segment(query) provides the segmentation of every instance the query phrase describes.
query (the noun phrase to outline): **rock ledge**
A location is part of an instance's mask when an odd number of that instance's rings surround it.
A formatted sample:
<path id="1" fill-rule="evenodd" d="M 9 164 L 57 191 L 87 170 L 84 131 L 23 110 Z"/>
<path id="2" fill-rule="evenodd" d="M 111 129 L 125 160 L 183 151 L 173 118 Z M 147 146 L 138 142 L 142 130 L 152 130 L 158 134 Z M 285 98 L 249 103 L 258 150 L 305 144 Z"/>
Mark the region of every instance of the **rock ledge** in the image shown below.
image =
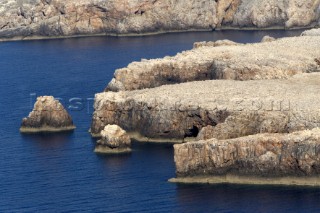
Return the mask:
<path id="1" fill-rule="evenodd" d="M 171 181 L 178 181 L 180 177 L 182 182 L 222 182 L 245 183 L 280 184 L 292 184 L 296 183 L 300 185 L 320 185 L 320 128 L 316 129 L 296 132 L 289 134 L 259 134 L 240 138 L 225 140 L 210 139 L 210 140 L 194 142 L 174 146 L 175 150 L 175 160 L 178 178 Z M 281 181 L 278 183 L 274 181 Z"/>

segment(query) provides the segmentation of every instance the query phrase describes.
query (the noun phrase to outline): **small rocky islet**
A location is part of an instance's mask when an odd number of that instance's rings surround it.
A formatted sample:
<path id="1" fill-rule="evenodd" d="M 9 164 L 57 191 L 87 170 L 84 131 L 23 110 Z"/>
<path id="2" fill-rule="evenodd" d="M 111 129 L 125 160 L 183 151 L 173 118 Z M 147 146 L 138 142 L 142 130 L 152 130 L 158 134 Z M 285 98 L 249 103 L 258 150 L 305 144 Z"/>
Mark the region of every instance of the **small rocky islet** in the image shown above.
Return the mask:
<path id="1" fill-rule="evenodd" d="M 128 67 L 116 70 L 114 77 L 103 93 L 96 94 L 91 129 L 92 136 L 102 138 L 96 142 L 96 153 L 115 153 L 130 152 L 131 137 L 139 140 L 165 142 L 169 141 L 183 143 L 174 145 L 174 157 L 178 176 L 171 182 L 196 183 L 223 183 L 320 185 L 320 98 L 320 29 L 310 29 L 297 37 L 276 39 L 265 36 L 260 43 L 250 44 L 241 44 L 226 40 L 213 42 L 196 42 L 192 50 L 182 52 L 175 56 L 130 63 Z M 217 1 L 192 0 L 184 1 L 137 1 L 127 0 L 123 2 L 98 0 L 94 4 L 87 0 L 63 2 L 59 0 L 46 1 L 38 0 L 23 1 L 6 1 L 0 8 L 0 40 L 13 40 L 105 34 L 123 35 L 194 30 L 207 30 L 231 28 L 252 29 L 293 29 L 319 26 L 320 0 L 298 1 L 294 0 L 276 1 L 256 1 L 252 0 L 236 1 L 221 0 Z M 59 102 L 52 97 L 45 96 L 38 98 L 33 111 L 22 122 L 20 131 L 24 133 L 33 132 L 63 131 L 75 129 L 71 117 Z"/>
<path id="2" fill-rule="evenodd" d="M 96 146 L 94 151 L 97 153 L 108 154 L 116 154 L 127 153 L 131 152 L 131 140 L 128 134 L 123 129 L 116 125 L 106 125 L 104 129 L 101 132 L 101 139 L 97 141 Z"/>
<path id="3" fill-rule="evenodd" d="M 75 129 L 72 118 L 66 110 L 61 103 L 52 96 L 41 96 L 38 97 L 33 109 L 26 118 L 23 118 L 20 130 L 21 133 L 29 133 L 50 132 L 56 132 L 71 131 Z"/>

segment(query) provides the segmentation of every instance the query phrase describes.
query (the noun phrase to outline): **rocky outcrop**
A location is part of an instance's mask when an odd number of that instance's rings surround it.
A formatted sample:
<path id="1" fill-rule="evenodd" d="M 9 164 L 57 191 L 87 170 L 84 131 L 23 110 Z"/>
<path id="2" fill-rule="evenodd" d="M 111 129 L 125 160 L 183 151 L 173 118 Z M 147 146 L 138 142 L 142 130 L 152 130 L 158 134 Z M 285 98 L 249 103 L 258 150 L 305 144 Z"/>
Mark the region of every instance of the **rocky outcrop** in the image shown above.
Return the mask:
<path id="1" fill-rule="evenodd" d="M 320 28 L 315 28 L 317 29 L 313 29 L 305 31 L 300 35 L 304 36 L 320 36 Z"/>
<path id="2" fill-rule="evenodd" d="M 274 79 L 279 78 L 287 78 L 296 74 L 301 73 L 320 72 L 320 67 L 315 60 L 320 54 L 320 37 L 312 37 L 307 36 L 279 39 L 273 42 L 268 42 L 244 45 L 225 40 L 214 42 L 199 42 L 194 44 L 195 48 L 191 50 L 180 53 L 173 57 L 166 57 L 162 59 L 143 60 L 140 62 L 134 62 L 125 68 L 116 70 L 114 77 L 107 87 L 105 91 L 115 91 L 132 90 L 157 87 L 162 85 L 201 80 L 221 79 L 244 80 Z"/>
<path id="3" fill-rule="evenodd" d="M 261 41 L 262 43 L 267 42 L 271 42 L 277 40 L 275 38 L 268 36 L 264 36 Z"/>
<path id="4" fill-rule="evenodd" d="M 103 34 L 134 34 L 173 31 L 200 30 L 211 30 L 219 28 L 284 28 L 309 27 L 318 24 L 319 16 L 319 0 L 307 0 L 303 1 L 295 0 L 259 0 L 220 0 L 216 1 L 200 0 L 165 0 L 161 1 L 157 0 L 125 0 L 121 1 L 115 0 L 70 0 L 66 1 L 58 0 L 7 0 L 0 3 L 0 38 L 9 39 L 17 39 L 68 36 Z"/>
<path id="5" fill-rule="evenodd" d="M 288 184 L 295 182 L 301 184 L 315 184 L 320 185 L 320 129 L 314 129 L 312 130 L 296 132 L 291 134 L 262 134 L 227 140 L 222 140 L 212 139 L 205 141 L 192 142 L 174 146 L 175 153 L 174 157 L 176 166 L 178 179 L 186 177 L 192 177 L 188 179 L 191 183 L 194 176 L 194 181 L 219 181 L 228 182 L 227 176 L 232 177 L 238 176 L 238 178 L 229 178 L 229 181 L 240 182 L 248 178 L 248 182 L 255 183 L 254 177 L 258 183 L 275 183 L 274 180 L 265 178 L 284 178 L 281 182 L 289 181 Z M 317 182 L 307 180 L 302 177 L 316 177 Z M 298 177 L 295 181 L 294 177 Z M 225 177 L 224 181 L 222 177 Z"/>
<path id="6" fill-rule="evenodd" d="M 131 140 L 128 134 L 122 129 L 119 126 L 115 125 L 107 125 L 101 132 L 101 139 L 97 141 L 96 147 L 95 148 L 95 152 L 100 153 L 108 154 L 121 153 L 126 153 L 131 151 Z"/>
<path id="7" fill-rule="evenodd" d="M 71 117 L 59 101 L 54 99 L 54 97 L 50 96 L 41 96 L 43 97 L 38 97 L 33 109 L 29 116 L 23 119 L 20 130 L 23 133 L 46 132 L 52 132 L 67 131 L 74 130 L 75 128 Z"/>
<path id="8" fill-rule="evenodd" d="M 120 126 L 128 132 L 138 132 L 142 135 L 151 138 L 161 138 L 165 141 L 173 138 L 181 141 L 189 137 L 196 137 L 203 127 L 210 125 L 214 128 L 206 136 L 221 139 L 235 138 L 260 133 L 284 133 L 320 127 L 320 101 L 319 97 L 320 87 L 320 73 L 302 74 L 286 80 L 234 81 L 230 80 L 210 81 L 201 81 L 172 85 L 167 85 L 151 89 L 117 92 L 105 92 L 96 95 L 95 99 L 93 119 L 91 129 L 93 135 L 97 136 L 106 124 L 115 124 Z"/>

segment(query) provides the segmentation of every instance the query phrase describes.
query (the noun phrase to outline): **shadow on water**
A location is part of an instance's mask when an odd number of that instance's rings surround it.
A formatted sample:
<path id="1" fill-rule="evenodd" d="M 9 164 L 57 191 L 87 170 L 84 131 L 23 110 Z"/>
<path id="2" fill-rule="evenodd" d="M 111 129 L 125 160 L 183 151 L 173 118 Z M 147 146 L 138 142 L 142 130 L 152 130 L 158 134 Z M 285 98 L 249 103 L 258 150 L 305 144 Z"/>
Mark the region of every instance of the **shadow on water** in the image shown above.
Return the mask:
<path id="1" fill-rule="evenodd" d="M 273 208 L 276 211 L 282 210 L 283 211 L 306 212 L 313 212 L 320 207 L 319 199 L 320 191 L 318 187 L 283 186 L 254 186 L 244 185 L 222 184 L 209 185 L 207 184 L 194 184 L 190 185 L 182 184 L 177 184 L 176 192 L 177 194 L 177 200 L 182 208 L 188 213 L 188 206 L 198 205 L 200 212 L 201 208 L 205 208 L 209 204 L 215 207 L 214 211 L 227 211 L 231 209 L 235 206 L 237 206 L 237 212 L 272 212 Z M 314 205 L 314 203 L 318 203 L 318 205 Z M 253 199 L 248 199 L 249 196 Z"/>
<path id="2" fill-rule="evenodd" d="M 132 153 L 123 153 L 121 154 L 114 154 L 110 155 L 104 154 L 96 154 L 96 155 L 98 159 L 105 168 L 109 170 L 117 169 L 117 170 L 127 163 L 128 160 L 132 157 Z"/>
<path id="3" fill-rule="evenodd" d="M 47 133 L 27 134 L 21 134 L 22 139 L 25 141 L 32 143 L 38 147 L 42 149 L 48 149 L 64 147 L 68 142 L 69 144 L 71 140 L 74 136 L 73 130 L 68 132 L 54 133 Z"/>

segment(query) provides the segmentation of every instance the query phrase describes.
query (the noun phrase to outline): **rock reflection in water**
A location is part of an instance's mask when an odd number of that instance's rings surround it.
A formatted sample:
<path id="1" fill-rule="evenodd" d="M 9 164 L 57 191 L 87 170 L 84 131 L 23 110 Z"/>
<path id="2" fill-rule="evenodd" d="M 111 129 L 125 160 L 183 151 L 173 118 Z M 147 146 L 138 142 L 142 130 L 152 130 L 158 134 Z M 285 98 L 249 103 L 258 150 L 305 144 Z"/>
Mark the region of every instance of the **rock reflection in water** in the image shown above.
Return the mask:
<path id="1" fill-rule="evenodd" d="M 319 188 L 307 187 L 289 187 L 283 186 L 279 187 L 269 186 L 254 186 L 242 185 L 220 184 L 208 186 L 207 184 L 199 185 L 195 184 L 191 185 L 178 184 L 176 189 L 178 202 L 182 212 L 188 212 L 189 207 L 197 205 L 197 212 L 207 212 L 206 206 L 210 205 L 215 207 L 209 210 L 213 212 L 228 212 L 236 206 L 237 208 L 237 212 L 285 212 L 315 212 L 319 206 L 311 205 L 307 205 L 307 203 L 313 203 L 318 201 L 320 193 Z M 252 198 L 248 200 L 248 196 Z"/>
<path id="2" fill-rule="evenodd" d="M 70 142 L 70 138 L 71 140 L 74 136 L 73 132 L 64 132 L 60 133 L 49 133 L 29 134 L 24 134 L 20 136 L 24 139 L 23 140 L 34 143 L 35 145 L 36 146 L 42 149 L 56 149 L 65 146 L 66 143 Z"/>

